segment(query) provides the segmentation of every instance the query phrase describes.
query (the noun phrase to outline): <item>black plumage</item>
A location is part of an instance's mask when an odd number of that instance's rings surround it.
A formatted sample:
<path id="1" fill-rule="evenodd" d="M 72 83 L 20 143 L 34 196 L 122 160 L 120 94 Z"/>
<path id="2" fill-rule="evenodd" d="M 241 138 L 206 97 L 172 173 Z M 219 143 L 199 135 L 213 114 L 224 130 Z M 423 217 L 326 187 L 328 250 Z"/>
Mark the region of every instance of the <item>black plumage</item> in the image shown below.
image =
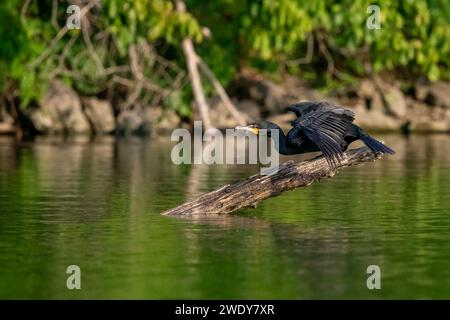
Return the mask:
<path id="1" fill-rule="evenodd" d="M 383 153 L 394 154 L 394 151 L 379 141 L 364 132 L 364 130 L 353 123 L 355 116 L 353 112 L 340 106 L 325 102 L 304 102 L 288 106 L 285 110 L 294 112 L 298 118 L 291 122 L 292 128 L 286 136 L 277 124 L 265 121 L 244 128 L 258 134 L 260 129 L 274 129 L 279 131 L 278 138 L 278 152 L 282 154 L 292 155 L 319 151 L 323 153 L 327 161 L 331 167 L 336 167 L 344 156 L 343 152 L 347 149 L 349 144 L 357 140 L 361 140 L 375 153 L 379 152 Z"/>

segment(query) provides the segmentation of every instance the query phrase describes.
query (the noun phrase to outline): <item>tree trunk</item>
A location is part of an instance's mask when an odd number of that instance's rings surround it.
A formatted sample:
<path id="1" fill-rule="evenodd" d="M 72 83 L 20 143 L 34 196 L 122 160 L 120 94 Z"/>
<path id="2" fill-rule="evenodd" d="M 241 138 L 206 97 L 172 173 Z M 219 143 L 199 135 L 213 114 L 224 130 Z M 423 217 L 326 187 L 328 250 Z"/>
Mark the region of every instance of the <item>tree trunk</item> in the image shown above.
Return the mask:
<path id="1" fill-rule="evenodd" d="M 240 113 L 232 102 L 225 90 L 219 81 L 211 70 L 205 62 L 199 58 L 199 66 L 201 71 L 208 77 L 210 81 L 213 85 L 220 98 L 224 104 L 225 108 L 228 110 L 235 120 L 238 125 L 243 126 L 247 124 L 247 120 L 244 115 Z"/>
<path id="2" fill-rule="evenodd" d="M 337 171 L 333 171 L 329 166 L 322 155 L 316 158 L 298 163 L 289 161 L 281 165 L 276 172 L 271 175 L 264 175 L 256 174 L 240 182 L 231 185 L 227 185 L 185 203 L 175 208 L 163 212 L 162 215 L 177 216 L 200 216 L 217 215 L 230 213 L 243 208 L 256 207 L 257 203 L 265 199 L 276 196 L 285 191 L 300 187 L 305 187 L 323 178 L 332 177 Z M 338 166 L 338 169 L 367 162 L 374 161 L 382 157 L 382 154 L 375 154 L 366 147 L 345 151 L 345 157 Z"/>
<path id="3" fill-rule="evenodd" d="M 196 53 L 191 39 L 187 38 L 182 41 L 182 48 L 186 58 L 189 73 L 192 84 L 192 87 L 196 103 L 199 109 L 200 115 L 204 123 L 205 129 L 211 128 L 211 124 L 209 116 L 209 106 L 206 100 L 202 86 L 201 79 L 198 68 L 200 68 L 213 85 L 220 98 L 224 104 L 225 107 L 230 113 L 238 125 L 245 125 L 247 121 L 246 117 L 240 113 L 232 102 L 225 90 L 212 71 L 208 66 Z M 186 7 L 183 0 L 175 0 L 177 11 L 182 12 L 186 12 Z"/>
<path id="4" fill-rule="evenodd" d="M 205 97 L 198 68 L 198 58 L 195 52 L 193 44 L 191 38 L 185 38 L 182 42 L 182 49 L 186 57 L 188 70 L 191 81 L 191 84 L 195 100 L 201 116 L 205 130 L 212 128 L 212 127 L 209 115 L 209 107 Z M 176 5 L 177 11 L 181 12 L 185 12 L 186 8 L 184 2 L 181 0 L 176 0 Z"/>

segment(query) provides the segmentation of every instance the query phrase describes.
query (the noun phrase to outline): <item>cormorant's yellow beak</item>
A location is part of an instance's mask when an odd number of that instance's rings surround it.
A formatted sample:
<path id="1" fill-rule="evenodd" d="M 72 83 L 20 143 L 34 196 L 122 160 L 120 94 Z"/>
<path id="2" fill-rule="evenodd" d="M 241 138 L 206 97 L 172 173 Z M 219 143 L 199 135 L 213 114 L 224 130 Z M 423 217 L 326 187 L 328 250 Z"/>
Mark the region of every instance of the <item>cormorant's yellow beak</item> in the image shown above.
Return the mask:
<path id="1" fill-rule="evenodd" d="M 256 135 L 260 134 L 259 133 L 259 128 L 256 127 L 252 125 L 248 126 L 238 126 L 234 129 L 238 130 L 242 130 L 249 131 Z"/>

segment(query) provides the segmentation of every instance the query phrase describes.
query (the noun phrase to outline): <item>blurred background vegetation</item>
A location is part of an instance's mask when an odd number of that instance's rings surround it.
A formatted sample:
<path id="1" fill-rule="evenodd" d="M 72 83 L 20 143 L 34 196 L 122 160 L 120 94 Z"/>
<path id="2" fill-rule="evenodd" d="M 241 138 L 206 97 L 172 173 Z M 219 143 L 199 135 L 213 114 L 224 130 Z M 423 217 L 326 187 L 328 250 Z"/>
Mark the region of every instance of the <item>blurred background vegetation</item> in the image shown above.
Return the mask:
<path id="1" fill-rule="evenodd" d="M 137 103 L 142 107 L 159 105 L 166 110 L 172 110 L 182 119 L 192 119 L 192 94 L 181 44 L 185 37 L 193 39 L 197 53 L 210 68 L 225 87 L 244 70 L 250 69 L 276 82 L 282 82 L 286 74 L 302 79 L 312 86 L 327 90 L 354 85 L 362 78 L 389 74 L 400 80 L 410 82 L 419 78 L 434 81 L 450 81 L 450 2 L 443 0 L 383 1 L 347 0 L 338 1 L 326 0 L 309 1 L 291 0 L 217 0 L 213 1 L 185 0 L 187 12 L 177 12 L 174 2 L 167 0 L 103 0 L 99 1 L 17 0 L 2 0 L 0 4 L 0 84 L 3 109 L 26 114 L 26 109 L 39 106 L 52 80 L 58 79 L 75 90 L 81 96 L 94 96 L 111 102 L 116 116 L 125 109 L 133 109 Z M 65 10 L 72 3 L 84 8 L 90 6 L 82 17 L 80 30 L 64 30 L 69 13 Z M 381 30 L 367 29 L 368 6 L 374 4 L 381 7 Z M 146 78 L 143 89 L 133 93 L 139 73 Z M 205 81 L 205 91 L 208 96 L 213 94 L 212 86 Z"/>

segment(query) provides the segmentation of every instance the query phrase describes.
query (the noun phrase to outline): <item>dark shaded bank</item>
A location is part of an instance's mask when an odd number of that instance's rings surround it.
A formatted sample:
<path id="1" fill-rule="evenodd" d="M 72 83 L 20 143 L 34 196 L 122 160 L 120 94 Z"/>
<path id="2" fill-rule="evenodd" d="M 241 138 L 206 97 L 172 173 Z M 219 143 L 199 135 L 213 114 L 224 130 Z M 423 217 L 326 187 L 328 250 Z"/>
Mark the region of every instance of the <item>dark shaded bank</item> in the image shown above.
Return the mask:
<path id="1" fill-rule="evenodd" d="M 257 121 L 263 118 L 269 118 L 282 126 L 288 126 L 294 115 L 285 112 L 284 108 L 287 104 L 304 100 L 327 100 L 353 109 L 357 115 L 356 123 L 370 131 L 378 131 L 444 133 L 450 132 L 450 82 L 432 82 L 418 81 L 414 83 L 406 83 L 398 81 L 389 82 L 376 78 L 372 79 L 366 78 L 360 79 L 356 86 L 343 88 L 326 93 L 310 87 L 298 78 L 287 76 L 282 82 L 277 83 L 251 71 L 246 71 L 230 83 L 228 90 L 237 108 L 250 121 Z M 12 101 L 0 108 L 0 134 L 11 134 L 16 133 L 21 136 L 30 137 L 41 134 L 151 135 L 167 133 L 176 128 L 183 127 L 190 128 L 192 119 L 182 117 L 178 112 L 165 108 L 161 105 L 150 105 L 143 107 L 123 110 L 105 97 L 82 97 L 74 90 L 60 81 L 54 81 L 50 85 L 41 102 L 33 107 L 25 109 L 16 107 Z M 211 121 L 214 126 L 220 128 L 230 128 L 236 125 L 235 121 L 219 98 L 213 97 L 208 100 Z M 193 119 L 197 119 L 198 115 L 194 110 Z"/>

